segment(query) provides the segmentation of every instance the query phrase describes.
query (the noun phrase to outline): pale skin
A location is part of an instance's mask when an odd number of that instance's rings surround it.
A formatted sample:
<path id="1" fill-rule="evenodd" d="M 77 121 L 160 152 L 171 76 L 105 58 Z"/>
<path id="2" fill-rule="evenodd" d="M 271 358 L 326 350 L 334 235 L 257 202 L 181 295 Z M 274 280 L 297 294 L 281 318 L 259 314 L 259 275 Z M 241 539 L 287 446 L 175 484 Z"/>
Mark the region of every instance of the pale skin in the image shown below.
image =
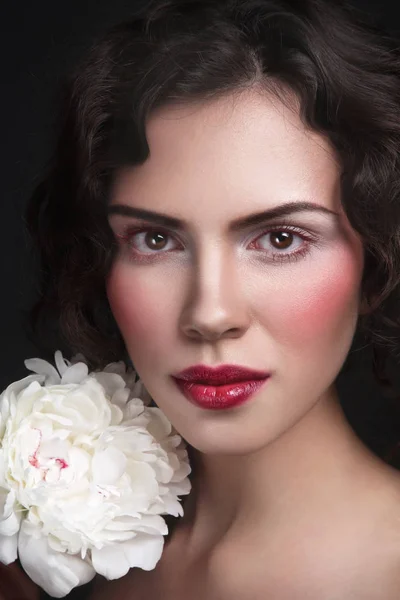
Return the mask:
<path id="1" fill-rule="evenodd" d="M 350 225 L 340 204 L 340 163 L 326 138 L 305 129 L 295 109 L 251 88 L 242 93 L 188 106 L 164 107 L 151 116 L 146 128 L 151 153 L 145 164 L 118 172 L 109 203 L 160 213 L 185 222 L 179 230 L 139 217 L 110 214 L 109 222 L 116 236 L 125 236 L 106 285 L 109 302 L 131 358 L 148 391 L 181 435 L 195 447 L 199 473 L 185 507 L 185 515 L 178 523 L 154 572 L 134 569 L 118 582 L 98 581 L 93 599 L 119 598 L 239 600 L 398 600 L 400 585 L 400 474 L 373 455 L 356 437 L 343 415 L 334 381 L 349 351 L 360 312 L 365 309 L 359 292 L 364 263 L 362 241 Z M 197 363 L 215 365 L 231 363 L 272 372 L 268 383 L 244 405 L 220 412 L 199 408 L 188 401 L 169 378 L 171 374 Z M 303 211 L 232 231 L 231 222 L 288 203 L 310 202 L 331 212 Z M 306 247 L 310 251 L 291 262 L 277 259 Z M 273 237 L 289 227 L 299 229 L 286 239 Z M 152 229 L 157 245 L 150 233 L 130 233 L 135 227 Z"/>

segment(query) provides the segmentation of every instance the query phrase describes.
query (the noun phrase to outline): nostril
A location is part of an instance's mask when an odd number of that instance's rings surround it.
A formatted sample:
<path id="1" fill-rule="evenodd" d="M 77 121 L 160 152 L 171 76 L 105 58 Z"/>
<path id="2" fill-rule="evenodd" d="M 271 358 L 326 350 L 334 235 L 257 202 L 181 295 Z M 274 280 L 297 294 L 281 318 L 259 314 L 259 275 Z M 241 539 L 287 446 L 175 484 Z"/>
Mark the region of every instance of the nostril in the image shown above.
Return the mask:
<path id="1" fill-rule="evenodd" d="M 220 331 L 216 329 L 208 328 L 205 327 L 199 328 L 192 327 L 185 330 L 185 334 L 189 337 L 193 339 L 211 341 L 215 341 L 221 338 L 235 338 L 240 337 L 243 333 L 245 331 L 238 327 L 234 327 Z"/>
<path id="2" fill-rule="evenodd" d="M 240 328 L 236 327 L 228 329 L 223 335 L 226 337 L 229 337 L 234 338 L 238 337 L 242 334 L 242 330 Z"/>

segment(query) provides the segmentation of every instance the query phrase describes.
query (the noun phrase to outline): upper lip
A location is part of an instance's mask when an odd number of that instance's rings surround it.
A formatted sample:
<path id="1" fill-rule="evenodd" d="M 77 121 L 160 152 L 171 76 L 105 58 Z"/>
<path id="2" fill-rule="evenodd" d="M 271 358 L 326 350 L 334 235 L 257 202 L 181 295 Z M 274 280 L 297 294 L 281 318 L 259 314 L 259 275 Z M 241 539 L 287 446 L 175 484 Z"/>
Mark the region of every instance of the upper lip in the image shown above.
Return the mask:
<path id="1" fill-rule="evenodd" d="M 205 365 L 195 365 L 173 375 L 174 378 L 190 382 L 194 382 L 207 384 L 222 385 L 228 383 L 233 383 L 254 380 L 260 380 L 268 377 L 270 373 L 263 371 L 256 370 L 237 365 L 222 365 L 217 367 L 213 367 Z"/>

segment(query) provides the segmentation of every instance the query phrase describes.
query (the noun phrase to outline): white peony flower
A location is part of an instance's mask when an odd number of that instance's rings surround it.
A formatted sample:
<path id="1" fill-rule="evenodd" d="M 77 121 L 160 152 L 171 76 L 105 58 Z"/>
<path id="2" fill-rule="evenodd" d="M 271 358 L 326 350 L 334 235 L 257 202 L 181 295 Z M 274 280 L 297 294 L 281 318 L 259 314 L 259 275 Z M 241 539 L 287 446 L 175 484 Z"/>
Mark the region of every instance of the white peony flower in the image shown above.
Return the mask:
<path id="1" fill-rule="evenodd" d="M 191 471 L 185 444 L 160 409 L 148 406 L 151 399 L 140 381 L 135 382 L 136 373 L 127 371 L 123 362 L 110 364 L 102 371 L 89 372 L 83 356 L 78 355 L 68 362 L 58 350 L 55 355 L 57 370 L 48 362 L 38 358 L 25 360 L 26 367 L 35 373 L 9 385 L 0 396 L 0 562 L 8 564 L 19 558 L 24 569 L 33 581 L 53 597 L 64 597 L 75 587 L 88 582 L 98 573 L 109 579 L 122 578 L 131 567 L 153 570 L 162 555 L 164 536 L 169 532 L 162 514 L 182 516 L 183 510 L 178 496 L 190 493 L 191 485 L 188 475 Z"/>

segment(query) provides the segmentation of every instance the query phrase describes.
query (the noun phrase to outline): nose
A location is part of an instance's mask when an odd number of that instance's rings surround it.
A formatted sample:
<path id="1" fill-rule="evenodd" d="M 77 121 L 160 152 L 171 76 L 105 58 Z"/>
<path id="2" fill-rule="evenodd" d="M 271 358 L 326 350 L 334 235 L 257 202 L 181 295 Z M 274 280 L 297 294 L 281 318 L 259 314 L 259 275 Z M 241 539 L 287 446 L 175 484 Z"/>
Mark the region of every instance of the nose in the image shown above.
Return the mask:
<path id="1" fill-rule="evenodd" d="M 187 300 L 181 314 L 180 328 L 187 337 L 200 341 L 212 342 L 222 338 L 237 338 L 242 336 L 248 328 L 250 323 L 250 310 L 243 291 L 244 283 L 239 276 L 237 266 L 233 257 L 224 255 L 219 249 L 209 250 L 198 258 L 190 276 L 188 295 Z"/>

